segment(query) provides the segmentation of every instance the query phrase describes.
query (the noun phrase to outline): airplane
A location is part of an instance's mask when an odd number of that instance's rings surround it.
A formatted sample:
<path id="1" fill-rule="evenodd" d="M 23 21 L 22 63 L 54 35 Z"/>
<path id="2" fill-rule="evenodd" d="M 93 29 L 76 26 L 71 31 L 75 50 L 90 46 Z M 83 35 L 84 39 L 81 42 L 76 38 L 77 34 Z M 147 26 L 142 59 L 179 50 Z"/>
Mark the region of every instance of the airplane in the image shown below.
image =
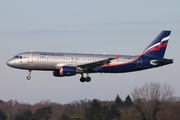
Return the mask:
<path id="1" fill-rule="evenodd" d="M 7 61 L 7 65 L 13 68 L 21 69 L 30 71 L 29 72 L 29 76 L 28 74 L 27 79 L 30 80 L 31 78 L 31 74 L 32 70 L 53 71 L 53 75 L 56 77 L 73 76 L 77 74 L 81 74 L 80 82 L 89 82 L 92 80 L 89 76 L 90 73 L 122 73 L 127 72 L 138 71 L 153 68 L 171 64 L 173 63 L 173 59 L 170 59 L 164 58 L 164 56 L 170 35 L 171 31 L 167 30 L 163 30 L 152 42 L 140 55 L 120 55 L 96 54 L 74 53 L 52 52 L 37 52 L 33 51 L 20 53 L 16 55 L 11 59 Z M 83 74 L 86 74 L 86 77 L 83 76 Z"/>

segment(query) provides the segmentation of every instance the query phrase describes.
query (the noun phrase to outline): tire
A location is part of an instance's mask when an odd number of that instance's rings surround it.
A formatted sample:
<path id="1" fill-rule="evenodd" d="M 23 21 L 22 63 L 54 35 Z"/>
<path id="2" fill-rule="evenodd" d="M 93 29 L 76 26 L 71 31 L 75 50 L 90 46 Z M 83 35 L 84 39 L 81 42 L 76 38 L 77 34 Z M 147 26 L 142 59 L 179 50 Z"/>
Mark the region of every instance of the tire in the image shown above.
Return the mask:
<path id="1" fill-rule="evenodd" d="M 91 80 L 91 78 L 90 77 L 86 77 L 86 82 L 90 82 Z"/>
<path id="2" fill-rule="evenodd" d="M 83 77 L 81 77 L 80 80 L 82 83 L 86 81 L 87 80 Z"/>
<path id="3" fill-rule="evenodd" d="M 32 78 L 29 76 L 27 76 L 27 80 L 30 80 Z"/>

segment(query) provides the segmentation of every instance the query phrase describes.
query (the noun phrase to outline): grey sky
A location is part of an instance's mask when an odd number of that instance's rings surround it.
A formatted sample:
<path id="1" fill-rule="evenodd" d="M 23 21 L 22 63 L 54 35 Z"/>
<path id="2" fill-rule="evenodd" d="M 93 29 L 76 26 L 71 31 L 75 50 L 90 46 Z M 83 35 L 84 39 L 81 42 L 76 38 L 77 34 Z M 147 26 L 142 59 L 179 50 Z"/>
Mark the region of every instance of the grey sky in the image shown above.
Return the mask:
<path id="1" fill-rule="evenodd" d="M 96 98 L 102 100 L 114 100 L 117 94 L 123 99 L 137 86 L 140 87 L 145 83 L 154 82 L 158 82 L 162 84 L 166 83 L 171 85 L 176 91 L 175 95 L 180 97 L 179 76 L 180 59 L 178 51 L 180 27 L 180 1 L 176 0 L 168 1 L 161 0 L 157 1 L 153 0 L 148 2 L 143 0 L 135 1 L 115 0 L 111 1 L 107 0 L 90 0 L 92 1 L 78 0 L 75 1 L 71 0 L 55 0 L 51 1 L 45 0 L 35 0 L 27 1 L 19 0 L 15 1 L 11 0 L 9 1 L 0 1 L 0 43 L 1 60 L 0 65 L 1 69 L 0 82 L 0 99 L 7 101 L 11 99 L 24 102 L 35 103 L 45 99 L 60 103 L 66 103 L 74 100 L 89 99 Z M 72 52 L 95 53 L 122 54 L 140 54 L 163 29 L 172 30 L 172 32 L 165 57 L 174 59 L 174 64 L 158 68 L 138 72 L 121 74 L 91 74 L 92 81 L 89 83 L 80 83 L 79 79 L 80 75 L 69 77 L 57 78 L 53 77 L 52 72 L 36 71 L 32 71 L 32 78 L 29 82 L 25 79 L 29 72 L 10 68 L 6 65 L 6 61 L 18 53 L 31 50 L 38 51 Z"/>

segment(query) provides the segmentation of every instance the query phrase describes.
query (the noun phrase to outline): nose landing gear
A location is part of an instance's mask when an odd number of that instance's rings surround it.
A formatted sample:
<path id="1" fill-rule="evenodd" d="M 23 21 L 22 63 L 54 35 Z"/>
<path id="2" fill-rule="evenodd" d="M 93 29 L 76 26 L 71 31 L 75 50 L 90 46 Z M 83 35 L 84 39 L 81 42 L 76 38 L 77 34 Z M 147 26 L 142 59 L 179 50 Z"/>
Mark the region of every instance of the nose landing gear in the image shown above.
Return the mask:
<path id="1" fill-rule="evenodd" d="M 87 75 L 86 79 L 84 76 L 83 78 L 83 73 L 81 73 L 81 76 L 80 81 L 82 82 L 86 82 L 84 81 L 89 82 L 91 81 L 91 78 L 90 78 L 88 73 L 86 73 Z"/>
<path id="2" fill-rule="evenodd" d="M 29 76 L 27 76 L 27 80 L 30 80 L 31 79 L 31 75 L 30 77 L 32 70 L 29 70 Z"/>
<path id="3" fill-rule="evenodd" d="M 27 76 L 27 80 L 30 80 L 31 78 L 31 76 Z"/>

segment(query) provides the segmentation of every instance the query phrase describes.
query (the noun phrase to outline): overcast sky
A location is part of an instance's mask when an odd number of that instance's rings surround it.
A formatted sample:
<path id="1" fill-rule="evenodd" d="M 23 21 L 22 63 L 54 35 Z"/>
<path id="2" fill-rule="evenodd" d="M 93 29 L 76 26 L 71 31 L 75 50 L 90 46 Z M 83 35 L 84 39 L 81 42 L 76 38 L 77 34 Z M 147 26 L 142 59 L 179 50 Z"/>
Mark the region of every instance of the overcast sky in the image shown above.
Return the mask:
<path id="1" fill-rule="evenodd" d="M 142 87 L 145 83 L 156 82 L 171 85 L 175 90 L 175 96 L 180 96 L 180 73 L 180 58 L 179 54 L 180 36 L 180 1 L 178 0 L 167 1 L 163 0 L 156 1 L 156 0 L 147 1 L 141 0 L 136 1 L 118 0 L 50 0 L 32 0 L 28 1 L 20 0 L 10 0 L 6 1 L 0 1 L 0 51 L 1 55 L 0 70 L 0 99 L 7 101 L 12 99 L 21 102 L 34 104 L 43 100 L 49 100 L 53 102 L 64 103 L 69 103 L 75 100 L 87 99 L 114 100 L 117 94 L 124 100 L 127 95 L 130 95 L 134 87 Z M 174 64 L 170 65 L 138 72 L 115 74 L 90 74 L 92 81 L 89 83 L 82 83 L 79 81 L 80 75 L 59 78 L 53 77 L 52 72 L 40 71 L 32 71 L 32 78 L 29 82 L 26 78 L 28 71 L 15 69 L 11 68 L 6 65 L 7 60 L 19 53 L 32 50 L 37 51 L 62 52 L 98 53 L 117 54 L 140 54 L 162 30 L 171 30 L 172 32 L 165 56 L 165 57 L 174 59 Z"/>

